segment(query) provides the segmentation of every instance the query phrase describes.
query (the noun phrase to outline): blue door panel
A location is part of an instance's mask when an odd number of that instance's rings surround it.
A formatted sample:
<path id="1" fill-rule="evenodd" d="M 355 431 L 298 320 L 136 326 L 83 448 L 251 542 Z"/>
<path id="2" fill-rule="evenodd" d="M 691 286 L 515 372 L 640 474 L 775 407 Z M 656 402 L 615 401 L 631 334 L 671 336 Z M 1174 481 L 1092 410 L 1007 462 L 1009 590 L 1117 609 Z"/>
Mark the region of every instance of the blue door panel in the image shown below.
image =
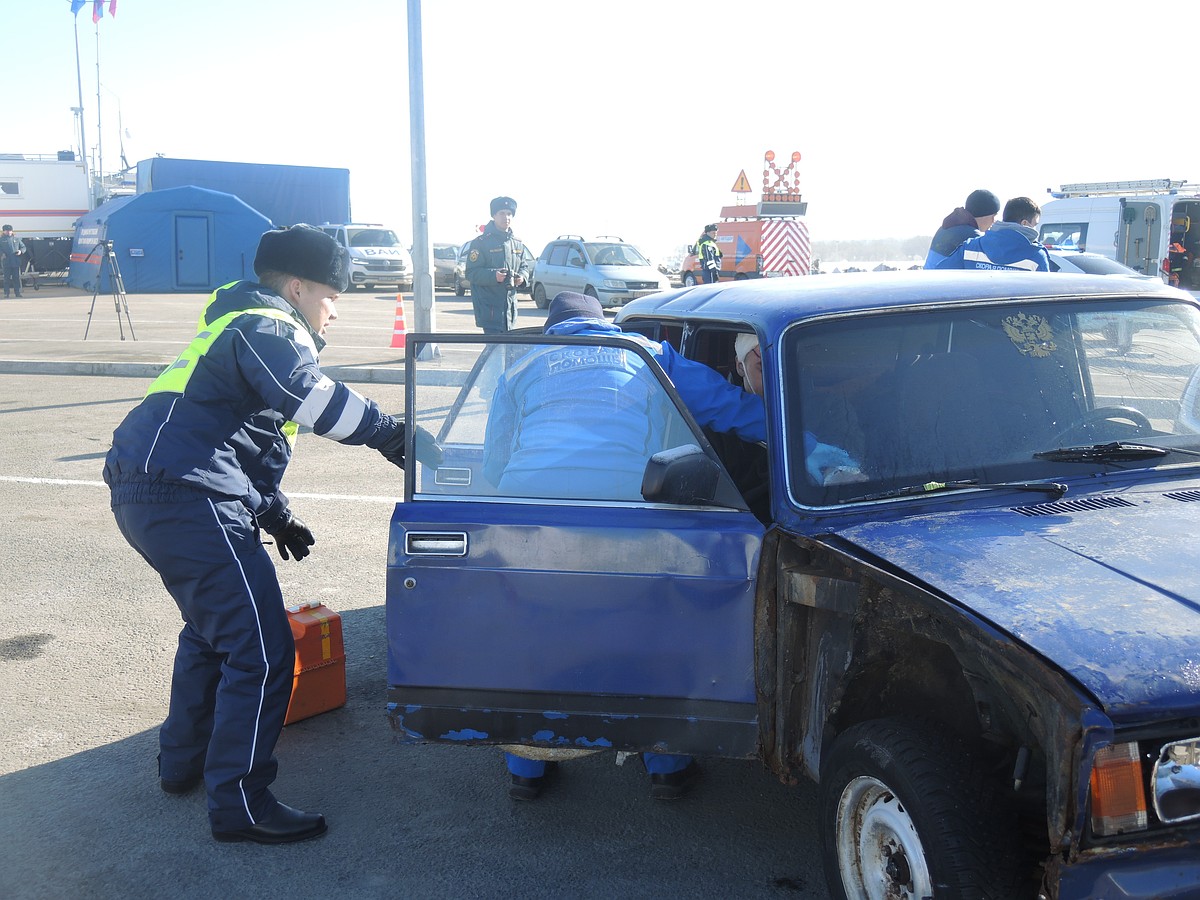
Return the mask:
<path id="1" fill-rule="evenodd" d="M 639 716 L 639 706 L 656 697 L 697 701 L 688 728 L 690 746 L 703 746 L 705 708 L 716 718 L 754 722 L 753 576 L 761 542 L 762 527 L 750 514 L 731 510 L 424 501 L 398 504 L 392 521 L 387 580 L 388 675 L 394 701 L 430 700 L 429 688 L 451 692 L 474 739 L 527 740 L 530 726 L 513 714 L 545 694 L 555 708 L 589 708 L 602 696 L 603 723 L 620 714 Z M 612 728 L 625 747 L 643 737 L 645 747 L 661 742 L 667 716 L 645 715 L 644 719 Z M 464 535 L 465 556 L 408 554 L 410 538 Z M 454 733 L 454 715 L 438 718 L 438 727 Z M 608 740 L 607 735 L 591 733 L 591 739 Z"/>

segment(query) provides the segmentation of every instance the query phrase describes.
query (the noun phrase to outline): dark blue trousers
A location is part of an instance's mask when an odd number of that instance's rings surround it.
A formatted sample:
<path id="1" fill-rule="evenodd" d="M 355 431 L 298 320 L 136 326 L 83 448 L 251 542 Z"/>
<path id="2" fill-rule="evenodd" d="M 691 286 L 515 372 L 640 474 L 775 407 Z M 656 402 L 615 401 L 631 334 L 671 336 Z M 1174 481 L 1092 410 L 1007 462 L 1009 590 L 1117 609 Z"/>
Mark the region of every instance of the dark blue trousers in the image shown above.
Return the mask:
<path id="1" fill-rule="evenodd" d="M 174 666 L 169 713 L 160 731 L 160 777 L 179 781 L 203 773 L 211 823 L 214 830 L 237 830 L 259 822 L 275 808 L 276 802 L 269 789 L 278 768 L 273 752 L 283 724 L 293 681 L 295 648 L 274 566 L 259 538 L 248 510 L 240 502 L 203 498 L 170 503 L 123 503 L 113 507 L 118 526 L 130 544 L 156 569 L 184 619 Z"/>

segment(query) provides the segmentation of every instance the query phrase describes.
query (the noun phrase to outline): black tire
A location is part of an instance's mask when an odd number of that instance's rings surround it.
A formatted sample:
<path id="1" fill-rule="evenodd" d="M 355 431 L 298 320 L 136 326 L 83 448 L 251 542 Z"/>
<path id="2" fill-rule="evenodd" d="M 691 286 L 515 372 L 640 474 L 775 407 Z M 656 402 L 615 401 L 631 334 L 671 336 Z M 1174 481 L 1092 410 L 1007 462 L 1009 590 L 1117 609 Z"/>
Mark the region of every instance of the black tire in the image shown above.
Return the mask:
<path id="1" fill-rule="evenodd" d="M 549 304 L 544 287 L 540 284 L 535 282 L 533 288 L 533 299 L 538 309 L 547 309 Z"/>
<path id="2" fill-rule="evenodd" d="M 682 280 L 683 287 L 694 287 L 697 283 L 694 273 L 690 271 L 684 273 Z"/>
<path id="3" fill-rule="evenodd" d="M 461 297 L 465 296 L 465 289 L 461 283 L 456 283 L 455 288 L 455 294 L 457 297 Z"/>
<path id="4" fill-rule="evenodd" d="M 584 294 L 587 296 L 598 300 L 598 295 L 596 291 L 592 286 L 588 285 L 585 289 Z"/>
<path id="5" fill-rule="evenodd" d="M 991 900 L 1033 896 L 1032 883 L 1022 865 L 1017 820 L 1001 784 L 983 771 L 965 747 L 932 726 L 884 719 L 854 725 L 836 739 L 824 757 L 819 787 L 819 811 L 824 866 L 829 894 L 838 900 L 855 900 L 866 895 L 908 898 L 935 897 L 939 900 Z"/>

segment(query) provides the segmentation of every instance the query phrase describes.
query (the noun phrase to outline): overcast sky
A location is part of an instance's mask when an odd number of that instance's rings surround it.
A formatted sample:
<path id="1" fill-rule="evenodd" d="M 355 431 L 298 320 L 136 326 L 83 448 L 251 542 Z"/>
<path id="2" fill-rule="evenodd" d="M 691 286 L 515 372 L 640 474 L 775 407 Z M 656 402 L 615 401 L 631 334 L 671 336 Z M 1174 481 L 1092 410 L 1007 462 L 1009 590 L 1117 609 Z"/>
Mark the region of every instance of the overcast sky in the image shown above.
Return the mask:
<path id="1" fill-rule="evenodd" d="M 558 233 L 619 234 L 657 259 L 690 240 L 738 196 L 730 191 L 742 169 L 759 192 L 767 149 L 785 162 L 799 150 L 800 186 L 814 240 L 927 235 L 975 187 L 1046 201 L 1046 188 L 1066 182 L 1154 178 L 1199 179 L 1194 66 L 1171 36 L 1200 35 L 1200 3 L 1140 6 L 1125 0 L 1089 0 L 1085 3 L 862 2 L 613 0 L 588 4 L 553 0 L 425 0 L 422 4 L 429 213 L 432 241 L 466 241 L 487 218 L 489 198 L 504 193 L 519 201 L 513 229 L 537 251 Z M 118 0 L 117 16 L 98 23 L 104 170 L 119 169 L 118 109 L 129 162 L 155 156 L 349 168 L 355 220 L 390 222 L 408 241 L 412 232 L 406 0 Z M 47 153 L 77 145 L 71 108 L 77 105 L 75 34 L 69 0 L 0 0 L 5 96 L 0 152 Z M 97 39 L 89 2 L 77 19 L 89 150 L 97 148 Z"/>

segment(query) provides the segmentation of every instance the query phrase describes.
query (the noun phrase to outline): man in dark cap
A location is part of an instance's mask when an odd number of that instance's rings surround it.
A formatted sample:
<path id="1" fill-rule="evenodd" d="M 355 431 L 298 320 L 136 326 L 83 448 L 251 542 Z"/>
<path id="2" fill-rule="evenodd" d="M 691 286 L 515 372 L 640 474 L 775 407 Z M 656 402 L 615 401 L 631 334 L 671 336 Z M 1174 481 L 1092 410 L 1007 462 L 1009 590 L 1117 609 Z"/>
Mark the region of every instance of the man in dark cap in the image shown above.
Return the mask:
<path id="1" fill-rule="evenodd" d="M 471 293 L 476 325 L 486 334 L 502 333 L 516 328 L 517 314 L 517 289 L 528 284 L 532 275 L 532 258 L 521 241 L 515 238 L 511 229 L 511 223 L 516 211 L 516 202 L 510 197 L 502 196 L 492 199 L 490 207 L 492 219 L 481 235 L 473 240 L 468 251 L 465 275 L 471 283 Z"/>
<path id="2" fill-rule="evenodd" d="M 324 817 L 280 804 L 268 790 L 278 769 L 273 753 L 285 717 L 293 682 L 295 648 L 276 572 L 261 535 L 271 535 L 282 560 L 306 558 L 314 533 L 292 513 L 280 485 L 300 425 L 340 443 L 367 445 L 401 468 L 404 463 L 405 424 L 356 392 L 322 374 L 318 359 L 327 325 L 337 318 L 334 301 L 348 286 L 348 252 L 319 229 L 298 225 L 262 235 L 253 265 L 258 281 L 234 281 L 215 290 L 201 316 L 198 336 L 150 386 L 145 397 L 116 429 L 103 471 L 117 524 L 130 545 L 157 571 L 182 614 L 168 716 L 160 731 L 159 777 L 163 791 L 180 795 L 205 782 L 212 835 L 218 840 L 277 844 L 313 838 L 327 830 Z"/>
<path id="3" fill-rule="evenodd" d="M 953 254 L 962 243 L 985 232 L 991 227 L 1000 208 L 1000 201 L 993 192 L 983 189 L 977 189 L 969 194 L 963 207 L 957 208 L 943 220 L 942 225 L 934 236 L 924 266 L 925 270 L 936 268 L 941 261 Z"/>
<path id="4" fill-rule="evenodd" d="M 716 241 L 718 230 L 718 225 L 714 223 L 706 226 L 695 247 L 695 251 L 700 272 L 704 283 L 718 283 L 720 274 L 723 255 Z"/>
<path id="5" fill-rule="evenodd" d="M 615 345 L 596 348 L 573 348 L 568 366 L 559 347 L 537 348 L 508 369 L 495 388 L 485 439 L 483 472 L 502 495 L 624 500 L 640 497 L 642 475 L 649 455 L 666 446 L 676 408 L 660 408 L 661 390 L 639 356 Z M 766 440 L 765 410 L 762 399 L 730 383 L 709 367 L 680 355 L 668 344 L 630 333 L 607 321 L 597 298 L 572 292 L 561 292 L 551 301 L 543 332 L 549 335 L 596 336 L 620 335 L 647 348 L 671 380 L 699 425 L 757 442 Z M 665 801 L 683 797 L 700 773 L 691 756 L 648 752 L 642 755 L 651 779 L 651 797 Z M 519 800 L 534 800 L 544 788 L 547 752 L 506 747 L 510 797 Z M 593 424 L 603 418 L 603 433 L 598 435 Z"/>
<path id="6" fill-rule="evenodd" d="M 11 290 L 17 299 L 22 297 L 21 269 L 25 260 L 26 246 L 22 240 L 16 236 L 12 224 L 4 224 L 0 232 L 0 270 L 2 274 L 4 297 L 8 299 Z"/>

